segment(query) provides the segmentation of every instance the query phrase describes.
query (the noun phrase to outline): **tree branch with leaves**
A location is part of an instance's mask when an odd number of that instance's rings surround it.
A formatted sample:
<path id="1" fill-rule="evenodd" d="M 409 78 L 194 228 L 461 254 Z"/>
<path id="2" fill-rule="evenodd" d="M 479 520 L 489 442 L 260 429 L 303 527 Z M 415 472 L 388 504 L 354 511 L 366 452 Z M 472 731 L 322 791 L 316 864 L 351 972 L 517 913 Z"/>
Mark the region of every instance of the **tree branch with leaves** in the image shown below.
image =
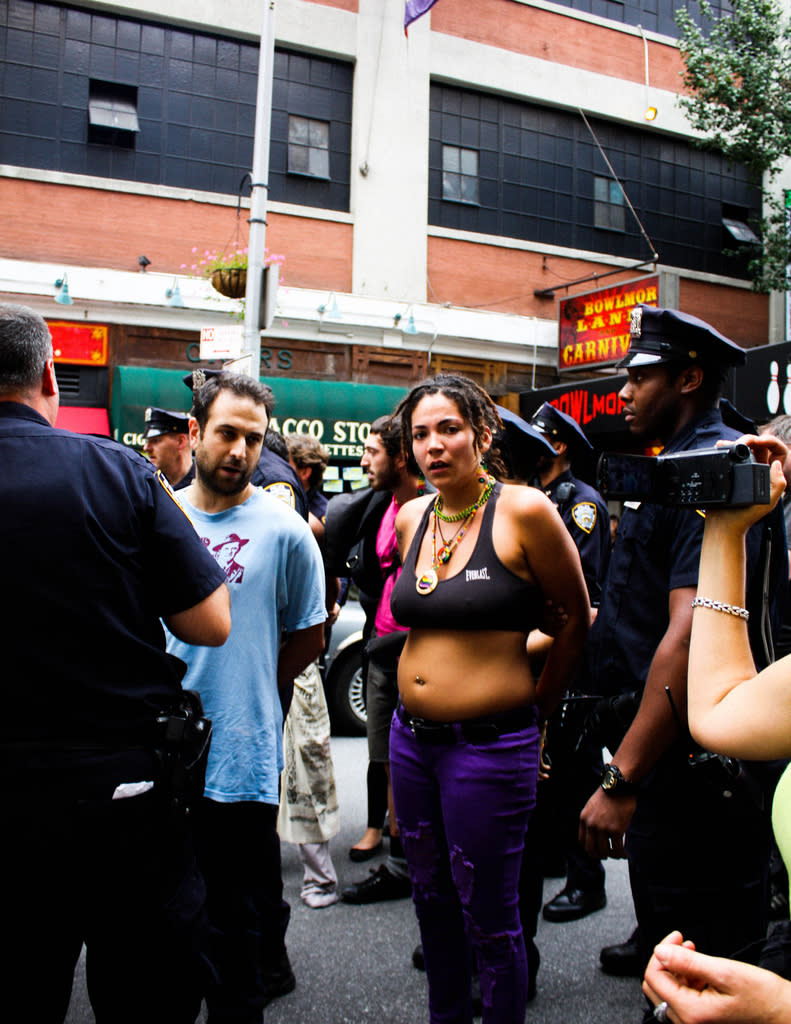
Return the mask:
<path id="1" fill-rule="evenodd" d="M 681 32 L 679 47 L 686 68 L 682 77 L 688 94 L 678 100 L 692 126 L 705 136 L 700 145 L 720 151 L 730 160 L 746 165 L 756 185 L 770 184 L 780 170 L 782 159 L 791 155 L 791 28 L 776 0 L 733 0 L 733 12 L 716 19 L 707 0 L 701 0 L 701 12 L 713 27 L 707 36 L 684 8 L 675 13 Z M 756 291 L 785 290 L 789 285 L 788 265 L 791 259 L 784 201 L 768 192 L 764 196 L 764 215 L 757 226 L 761 243 L 741 248 L 749 254 L 749 271 Z"/>

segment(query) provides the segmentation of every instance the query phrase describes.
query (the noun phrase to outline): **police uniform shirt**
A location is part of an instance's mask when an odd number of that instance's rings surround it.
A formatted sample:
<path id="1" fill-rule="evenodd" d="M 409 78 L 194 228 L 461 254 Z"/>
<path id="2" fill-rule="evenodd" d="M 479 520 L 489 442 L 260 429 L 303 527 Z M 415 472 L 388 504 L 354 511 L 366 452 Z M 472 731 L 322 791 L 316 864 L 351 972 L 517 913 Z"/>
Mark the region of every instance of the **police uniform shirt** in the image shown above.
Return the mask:
<path id="1" fill-rule="evenodd" d="M 697 586 L 704 517 L 699 510 L 668 507 L 642 502 L 636 507 L 625 506 L 611 554 L 599 610 L 592 627 L 586 651 L 588 675 L 596 692 L 604 695 L 642 689 L 655 653 L 669 625 L 669 594 L 672 589 Z M 678 432 L 665 449 L 667 453 L 714 446 L 719 439 L 735 439 L 740 433 L 725 426 L 718 411 L 709 411 L 697 417 Z M 777 548 L 785 543 L 781 514 L 777 519 L 776 511 L 769 518 L 777 536 L 773 562 L 776 578 L 770 591 L 773 622 L 779 625 L 779 615 L 785 601 L 786 573 L 779 565 Z M 747 534 L 748 595 L 755 581 L 765 519 Z M 759 657 L 760 610 L 755 608 L 749 624 L 754 657 L 762 664 L 766 661 Z"/>
<path id="2" fill-rule="evenodd" d="M 189 486 L 194 480 L 196 473 L 194 459 L 189 469 L 184 477 L 173 486 L 174 491 L 182 490 Z"/>
<path id="3" fill-rule="evenodd" d="M 321 523 L 325 522 L 328 503 L 327 497 L 319 490 L 313 490 L 307 495 L 308 499 L 309 510 Z"/>
<path id="4" fill-rule="evenodd" d="M 573 476 L 570 470 L 566 470 L 553 479 L 543 491 L 556 506 L 578 550 L 591 603 L 595 606 L 599 604 L 602 583 L 610 550 L 609 514 L 605 503 L 598 491 L 583 481 Z"/>
<path id="5" fill-rule="evenodd" d="M 281 500 L 299 513 L 303 519 L 308 520 L 308 502 L 302 483 L 290 463 L 264 445 L 258 464 L 251 481 L 254 486 L 260 487 Z"/>
<path id="6" fill-rule="evenodd" d="M 114 729 L 126 734 L 168 707 L 179 692 L 185 665 L 165 652 L 165 638 L 160 618 L 192 607 L 215 591 L 225 578 L 214 560 L 206 551 L 163 478 L 136 452 L 108 439 L 53 428 L 43 417 L 26 405 L 0 402 L 0 524 L 4 541 L 3 564 L 8 591 L 3 621 L 3 712 L 0 737 L 16 741 L 79 737 L 113 743 Z"/>

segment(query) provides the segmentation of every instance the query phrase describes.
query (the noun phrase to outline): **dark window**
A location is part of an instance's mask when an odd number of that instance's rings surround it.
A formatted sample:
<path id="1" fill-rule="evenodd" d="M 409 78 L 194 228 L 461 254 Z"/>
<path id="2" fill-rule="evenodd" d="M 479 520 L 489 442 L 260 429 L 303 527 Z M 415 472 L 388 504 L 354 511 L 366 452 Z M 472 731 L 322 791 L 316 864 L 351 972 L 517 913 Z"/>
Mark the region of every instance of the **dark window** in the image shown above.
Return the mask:
<path id="1" fill-rule="evenodd" d="M 288 130 L 288 172 L 329 179 L 330 175 L 329 170 L 329 132 L 330 126 L 328 122 L 290 115 Z"/>
<path id="2" fill-rule="evenodd" d="M 140 131 L 137 113 L 137 88 L 101 81 L 91 80 L 89 87 L 88 115 L 89 119 L 89 142 L 100 143 L 130 147 L 134 145 L 135 135 Z"/>
<path id="3" fill-rule="evenodd" d="M 467 203 L 478 204 L 479 200 L 478 156 L 477 150 L 465 149 L 452 146 L 442 146 L 442 195 L 445 200 Z"/>
<path id="4" fill-rule="evenodd" d="M 705 29 L 707 22 L 701 13 L 700 4 L 695 0 L 624 0 L 555 0 L 560 4 L 574 10 L 588 13 L 633 26 L 640 26 L 644 29 L 657 32 L 676 38 L 680 34 L 675 19 L 675 12 L 680 7 L 686 7 L 698 23 Z M 729 15 L 732 11 L 731 0 L 709 0 L 714 19 Z"/>
<path id="5" fill-rule="evenodd" d="M 588 118 L 595 140 L 580 114 L 483 94 L 448 85 L 432 84 L 429 126 L 429 221 L 432 225 L 601 253 L 631 260 L 646 259 L 655 250 L 664 264 L 747 278 L 746 259 L 732 254 L 736 247 L 723 226 L 723 217 L 749 226 L 760 218 L 761 192 L 751 184 L 746 167 L 657 131 L 655 127 L 639 128 Z M 457 111 L 473 121 L 476 109 L 486 130 L 486 147 L 466 151 L 458 142 Z M 469 182 L 477 181 L 477 200 L 463 192 L 463 153 L 477 155 L 476 174 L 469 170 Z M 596 140 L 605 152 L 621 187 L 603 158 Z M 637 218 L 652 241 L 650 249 Z"/>
<path id="6" fill-rule="evenodd" d="M 0 155 L 2 162 L 20 166 L 236 195 L 240 181 L 252 166 L 259 49 L 254 43 L 217 34 L 148 23 L 133 17 L 30 0 L 0 0 L 0 25 L 6 12 L 13 29 L 0 37 Z M 278 50 L 275 54 L 269 184 L 271 199 L 341 210 L 349 210 L 353 68 L 351 63 Z M 289 168 L 290 116 L 309 122 L 324 122 L 325 139 L 317 145 L 311 135 L 299 174 Z"/>
<path id="7" fill-rule="evenodd" d="M 623 231 L 625 222 L 624 217 L 624 202 L 623 191 L 619 183 L 612 179 L 598 176 L 594 176 L 594 223 L 597 228 L 602 228 Z"/>
<path id="8" fill-rule="evenodd" d="M 350 63 L 278 49 L 275 55 L 273 83 L 270 158 L 270 197 L 275 200 L 339 210 L 349 210 L 353 69 Z"/>
<path id="9" fill-rule="evenodd" d="M 748 222 L 752 217 L 751 212 L 745 207 L 723 204 L 722 209 L 722 223 L 730 237 L 741 243 L 758 243 L 760 239 Z"/>

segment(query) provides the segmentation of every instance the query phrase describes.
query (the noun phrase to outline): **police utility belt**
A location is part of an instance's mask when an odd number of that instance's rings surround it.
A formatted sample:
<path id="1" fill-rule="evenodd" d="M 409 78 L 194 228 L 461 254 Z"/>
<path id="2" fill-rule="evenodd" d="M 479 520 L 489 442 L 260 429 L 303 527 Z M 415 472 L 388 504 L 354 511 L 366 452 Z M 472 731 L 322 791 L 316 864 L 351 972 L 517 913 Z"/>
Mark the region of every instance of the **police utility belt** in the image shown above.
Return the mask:
<path id="1" fill-rule="evenodd" d="M 676 748 L 678 757 L 713 794 L 727 801 L 733 801 L 744 807 L 763 810 L 765 801 L 761 786 L 742 761 L 707 751 L 694 742 L 687 729 L 679 718 L 671 697 L 671 704 L 681 736 Z M 612 753 L 618 748 L 635 717 L 641 701 L 641 691 L 631 691 L 612 697 L 601 698 L 585 722 L 584 733 L 606 748 Z"/>
<path id="2" fill-rule="evenodd" d="M 183 690 L 172 707 L 159 713 L 154 721 L 137 729 L 106 732 L 100 737 L 83 736 L 66 738 L 49 737 L 3 742 L 3 749 L 9 753 L 28 753 L 54 750 L 70 752 L 120 752 L 124 750 L 148 750 L 153 754 L 159 769 L 155 787 L 172 811 L 185 816 L 203 795 L 206 769 L 212 733 L 212 723 L 205 715 L 200 696 L 196 691 Z"/>

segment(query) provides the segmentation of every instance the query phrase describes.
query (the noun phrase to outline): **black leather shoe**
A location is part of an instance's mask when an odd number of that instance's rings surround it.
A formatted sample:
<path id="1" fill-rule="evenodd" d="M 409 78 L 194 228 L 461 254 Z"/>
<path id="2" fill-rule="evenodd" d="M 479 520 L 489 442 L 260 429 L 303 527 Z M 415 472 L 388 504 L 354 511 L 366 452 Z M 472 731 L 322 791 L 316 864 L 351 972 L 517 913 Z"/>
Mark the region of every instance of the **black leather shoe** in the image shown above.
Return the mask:
<path id="1" fill-rule="evenodd" d="M 411 881 L 407 878 L 399 878 L 392 874 L 385 865 L 381 865 L 375 872 L 372 868 L 368 878 L 344 889 L 342 893 L 342 901 L 353 904 L 367 904 L 410 897 L 411 893 Z"/>
<path id="2" fill-rule="evenodd" d="M 296 980 L 287 954 L 285 951 L 274 969 L 263 972 L 264 998 L 264 1006 L 268 1005 L 271 1001 L 292 992 L 296 986 Z"/>
<path id="3" fill-rule="evenodd" d="M 412 963 L 415 968 L 421 971 L 425 971 L 425 962 L 422 944 L 418 944 L 415 948 L 412 955 Z"/>
<path id="4" fill-rule="evenodd" d="M 636 929 L 628 939 L 622 943 L 609 946 L 602 948 L 600 952 L 600 961 L 603 972 L 609 975 L 624 977 L 642 977 L 644 965 L 641 960 L 640 950 L 638 940 L 638 933 Z"/>
<path id="5" fill-rule="evenodd" d="M 606 907 L 606 894 L 604 890 L 586 891 L 567 888 L 559 893 L 543 907 L 543 916 L 545 920 L 552 922 L 566 922 L 580 919 Z"/>

